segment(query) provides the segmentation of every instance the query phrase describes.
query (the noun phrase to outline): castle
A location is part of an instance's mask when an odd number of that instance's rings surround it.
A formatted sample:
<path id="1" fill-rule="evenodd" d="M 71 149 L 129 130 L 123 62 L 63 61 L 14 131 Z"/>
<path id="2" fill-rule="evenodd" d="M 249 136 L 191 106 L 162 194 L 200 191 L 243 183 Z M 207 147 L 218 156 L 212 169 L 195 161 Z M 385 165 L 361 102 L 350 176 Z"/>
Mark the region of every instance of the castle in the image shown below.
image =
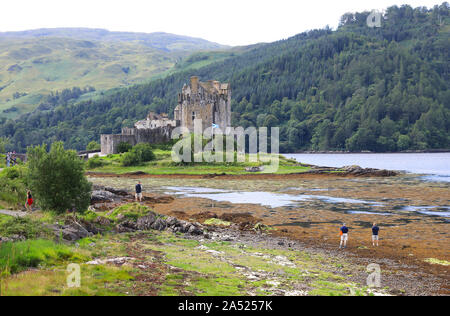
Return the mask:
<path id="1" fill-rule="evenodd" d="M 123 142 L 129 143 L 134 146 L 139 143 L 145 143 L 158 144 L 168 142 L 171 138 L 171 133 L 175 127 L 182 127 L 194 132 L 194 120 L 198 119 L 202 120 L 203 130 L 212 126 L 218 127 L 224 130 L 231 125 L 231 90 L 229 84 L 211 80 L 206 82 L 200 82 L 198 77 L 194 76 L 190 80 L 190 85 L 184 85 L 181 92 L 178 96 L 178 104 L 174 111 L 174 120 L 169 119 L 168 114 L 158 114 L 151 112 L 146 119 L 135 123 L 134 128 L 122 128 L 122 134 L 105 135 L 101 135 L 101 153 L 104 155 L 117 153 L 118 145 Z"/>

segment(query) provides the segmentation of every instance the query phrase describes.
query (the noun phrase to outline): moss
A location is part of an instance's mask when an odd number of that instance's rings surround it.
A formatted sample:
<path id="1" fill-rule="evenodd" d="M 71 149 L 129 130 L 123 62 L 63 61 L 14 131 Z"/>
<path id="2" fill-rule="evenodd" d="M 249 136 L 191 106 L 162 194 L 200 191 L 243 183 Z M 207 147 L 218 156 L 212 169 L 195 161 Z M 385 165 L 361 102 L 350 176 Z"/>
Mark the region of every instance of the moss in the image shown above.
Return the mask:
<path id="1" fill-rule="evenodd" d="M 133 203 L 129 204 L 126 204 L 119 207 L 112 211 L 107 217 L 108 218 L 115 221 L 119 220 L 120 217 L 123 217 L 125 219 L 136 220 L 141 217 L 145 216 L 152 212 L 152 210 L 148 207 L 144 205 L 142 205 L 138 203 Z"/>
<path id="2" fill-rule="evenodd" d="M 217 226 L 224 226 L 226 227 L 231 226 L 231 222 L 220 220 L 222 219 L 215 218 L 211 218 L 204 221 L 205 226 L 206 225 Z"/>
<path id="3" fill-rule="evenodd" d="M 442 260 L 434 258 L 428 258 L 423 261 L 430 263 L 431 264 L 435 264 L 439 265 L 448 266 L 450 265 L 450 262 L 445 260 Z"/>

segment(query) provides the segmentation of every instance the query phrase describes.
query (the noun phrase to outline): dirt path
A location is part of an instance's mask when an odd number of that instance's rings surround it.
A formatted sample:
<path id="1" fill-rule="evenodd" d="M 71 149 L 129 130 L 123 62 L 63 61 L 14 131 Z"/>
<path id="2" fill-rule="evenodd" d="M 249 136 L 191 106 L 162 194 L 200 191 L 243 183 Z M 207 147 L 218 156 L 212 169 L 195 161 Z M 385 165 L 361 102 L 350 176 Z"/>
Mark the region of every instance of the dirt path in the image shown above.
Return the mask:
<path id="1" fill-rule="evenodd" d="M 27 215 L 27 213 L 26 212 L 18 211 L 1 210 L 0 209 L 0 214 L 12 216 L 19 217 L 23 217 Z"/>

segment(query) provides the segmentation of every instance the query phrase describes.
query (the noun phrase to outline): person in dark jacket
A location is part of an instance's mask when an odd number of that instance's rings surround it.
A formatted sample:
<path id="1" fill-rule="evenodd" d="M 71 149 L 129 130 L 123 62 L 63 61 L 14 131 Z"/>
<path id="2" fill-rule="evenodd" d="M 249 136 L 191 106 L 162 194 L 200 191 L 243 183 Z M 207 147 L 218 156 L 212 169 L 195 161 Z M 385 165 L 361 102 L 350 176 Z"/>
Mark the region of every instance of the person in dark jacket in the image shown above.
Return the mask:
<path id="1" fill-rule="evenodd" d="M 346 248 L 348 239 L 348 232 L 349 230 L 345 223 L 342 224 L 344 225 L 340 228 L 340 232 L 341 238 L 340 245 L 339 249 L 343 248 L 341 247 Z"/>
<path id="2" fill-rule="evenodd" d="M 373 246 L 375 246 L 375 242 L 377 247 L 379 246 L 379 228 L 376 223 L 373 223 L 372 230 L 372 240 Z"/>
<path id="3" fill-rule="evenodd" d="M 136 186 L 135 185 L 135 189 L 136 195 L 135 193 L 136 202 L 142 202 L 142 196 L 143 198 L 142 189 L 142 185 L 140 180 Z"/>

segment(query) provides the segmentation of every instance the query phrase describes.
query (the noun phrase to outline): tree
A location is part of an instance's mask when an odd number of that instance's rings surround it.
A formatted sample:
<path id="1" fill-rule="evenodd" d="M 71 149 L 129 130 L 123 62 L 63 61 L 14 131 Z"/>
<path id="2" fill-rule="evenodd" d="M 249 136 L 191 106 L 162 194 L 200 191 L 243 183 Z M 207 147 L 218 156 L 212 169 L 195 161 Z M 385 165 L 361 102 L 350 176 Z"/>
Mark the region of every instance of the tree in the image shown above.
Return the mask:
<path id="1" fill-rule="evenodd" d="M 92 141 L 86 146 L 86 150 L 89 151 L 99 150 L 101 149 L 101 145 L 97 142 L 96 141 Z"/>
<path id="2" fill-rule="evenodd" d="M 4 153 L 6 151 L 6 147 L 9 143 L 9 140 L 5 137 L 0 137 L 0 153 Z"/>
<path id="3" fill-rule="evenodd" d="M 28 148 L 28 163 L 29 167 L 28 174 L 29 185 L 39 205 L 45 210 L 53 210 L 59 213 L 63 213 L 69 210 L 75 210 L 79 212 L 83 212 L 88 208 L 90 201 L 92 185 L 88 181 L 84 173 L 84 162 L 78 157 L 76 152 L 72 150 L 65 150 L 62 142 L 57 142 L 52 144 L 50 152 L 47 152 L 47 146 L 45 145 Z"/>

